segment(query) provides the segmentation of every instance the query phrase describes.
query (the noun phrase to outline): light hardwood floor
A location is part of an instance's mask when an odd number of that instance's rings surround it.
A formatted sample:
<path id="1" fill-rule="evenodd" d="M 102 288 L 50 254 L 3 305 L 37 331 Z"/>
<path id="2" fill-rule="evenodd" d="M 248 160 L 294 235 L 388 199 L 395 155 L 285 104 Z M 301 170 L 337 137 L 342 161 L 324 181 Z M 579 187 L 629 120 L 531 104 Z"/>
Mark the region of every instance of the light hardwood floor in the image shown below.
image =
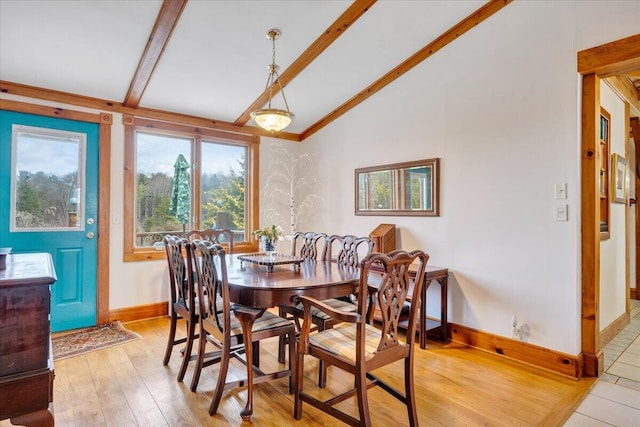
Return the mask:
<path id="1" fill-rule="evenodd" d="M 303 419 L 297 422 L 292 416 L 293 396 L 288 394 L 287 379 L 257 385 L 254 390 L 254 415 L 251 423 L 243 423 L 239 415 L 246 398 L 246 388 L 228 391 L 223 397 L 218 414 L 209 417 L 208 410 L 218 367 L 205 368 L 196 393 L 189 391 L 192 367 L 187 372 L 184 384 L 176 381 L 180 355 L 176 348 L 168 367 L 161 365 L 169 323 L 166 317 L 124 324 L 127 328 L 140 334 L 142 339 L 76 357 L 57 361 L 55 365 L 54 401 L 56 427 L 116 426 L 280 426 L 333 426 L 341 423 L 308 405 L 303 406 Z M 558 426 L 563 424 L 594 383 L 593 379 L 574 380 L 452 343 L 444 344 L 429 340 L 427 350 L 416 350 L 415 379 L 420 426 Z M 408 426 L 405 407 L 381 390 L 374 388 L 369 393 L 373 421 L 376 426 Z M 330 367 L 327 390 L 347 389 L 353 382 L 352 376 Z M 265 342 L 261 349 L 261 363 L 264 370 L 276 365 L 277 340 Z M 400 388 L 403 380 L 401 364 L 380 370 L 381 375 Z M 309 362 L 305 364 L 305 391 L 316 390 L 317 364 Z M 244 375 L 243 365 L 232 363 L 231 375 Z M 355 409 L 355 403 L 348 401 L 341 407 Z M 0 427 L 9 426 L 8 421 L 1 421 Z"/>

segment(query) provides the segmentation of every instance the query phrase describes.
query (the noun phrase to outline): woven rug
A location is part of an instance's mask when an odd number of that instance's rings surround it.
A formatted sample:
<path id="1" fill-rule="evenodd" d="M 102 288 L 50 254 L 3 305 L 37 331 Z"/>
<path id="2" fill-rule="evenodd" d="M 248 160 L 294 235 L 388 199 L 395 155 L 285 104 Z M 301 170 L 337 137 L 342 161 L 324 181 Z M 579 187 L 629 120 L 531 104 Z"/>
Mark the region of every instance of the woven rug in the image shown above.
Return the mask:
<path id="1" fill-rule="evenodd" d="M 54 360 L 58 360 L 88 353 L 97 350 L 120 344 L 142 338 L 138 334 L 128 330 L 118 321 L 106 325 L 93 327 L 62 335 L 52 337 L 52 343 Z"/>

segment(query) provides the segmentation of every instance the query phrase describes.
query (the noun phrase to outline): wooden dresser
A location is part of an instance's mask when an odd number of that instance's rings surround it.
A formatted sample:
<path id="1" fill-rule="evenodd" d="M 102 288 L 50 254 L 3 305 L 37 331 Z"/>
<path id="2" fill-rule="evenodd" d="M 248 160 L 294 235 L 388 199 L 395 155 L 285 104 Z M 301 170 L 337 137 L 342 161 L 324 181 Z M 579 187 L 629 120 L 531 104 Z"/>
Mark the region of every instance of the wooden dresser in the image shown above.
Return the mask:
<path id="1" fill-rule="evenodd" d="M 32 254 L 14 254 L 7 257 L 5 270 L 0 270 L 0 420 L 10 419 L 13 424 L 29 426 L 53 426 L 53 360 L 50 335 L 50 286 L 57 280 L 50 255 L 46 253 L 34 253 Z"/>

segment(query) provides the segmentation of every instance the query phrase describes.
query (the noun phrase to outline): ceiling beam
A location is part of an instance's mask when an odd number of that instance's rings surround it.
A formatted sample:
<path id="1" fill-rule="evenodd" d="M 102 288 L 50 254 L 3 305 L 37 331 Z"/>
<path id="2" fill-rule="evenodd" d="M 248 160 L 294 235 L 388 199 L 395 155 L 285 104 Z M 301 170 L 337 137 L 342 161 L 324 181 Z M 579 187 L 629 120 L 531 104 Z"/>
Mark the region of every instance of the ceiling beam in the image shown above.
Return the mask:
<path id="1" fill-rule="evenodd" d="M 279 81 L 273 82 L 271 87 L 265 89 L 263 93 L 235 120 L 234 124 L 240 126 L 245 125 L 250 119 L 251 112 L 261 108 L 269 101 L 269 94 L 276 94 L 297 76 L 314 60 L 347 30 L 356 21 L 375 4 L 377 0 L 355 0 L 342 14 L 336 21 L 332 24 L 299 56 L 280 76 Z"/>
<path id="2" fill-rule="evenodd" d="M 340 106 L 301 133 L 301 141 L 318 131 L 368 98 L 449 44 L 494 14 L 514 0 L 491 0 L 485 4 L 474 12 L 458 23 L 410 57 Z"/>
<path id="3" fill-rule="evenodd" d="M 210 129 L 214 129 L 241 134 L 271 137 L 298 142 L 300 138 L 299 134 L 284 132 L 278 132 L 272 133 L 261 128 L 249 126 L 237 126 L 232 123 L 201 117 L 146 108 L 125 107 L 122 103 L 47 89 L 3 81 L 0 80 L 0 93 L 11 94 L 49 101 L 57 103 L 75 105 L 100 110 L 133 115 L 137 117 L 144 117 L 164 121 L 185 124 Z"/>
<path id="4" fill-rule="evenodd" d="M 147 44 L 140 60 L 124 101 L 124 105 L 128 107 L 138 107 L 139 103 L 154 70 L 162 54 L 186 4 L 188 0 L 164 0 L 153 29 L 148 39 Z"/>
<path id="5" fill-rule="evenodd" d="M 635 71 L 640 70 L 640 33 L 626 38 L 585 50 L 578 52 L 578 72 L 583 75 L 587 74 L 596 73 L 602 78 L 614 75 L 624 74 Z"/>

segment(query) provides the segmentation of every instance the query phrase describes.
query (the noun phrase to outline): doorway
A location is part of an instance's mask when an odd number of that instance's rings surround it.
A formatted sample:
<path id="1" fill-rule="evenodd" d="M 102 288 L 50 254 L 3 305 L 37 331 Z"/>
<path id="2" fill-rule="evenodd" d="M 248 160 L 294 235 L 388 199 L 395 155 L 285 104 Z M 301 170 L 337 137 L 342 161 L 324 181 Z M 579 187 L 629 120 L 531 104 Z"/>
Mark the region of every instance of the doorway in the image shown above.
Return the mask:
<path id="1" fill-rule="evenodd" d="M 581 323 L 583 366 L 583 376 L 598 376 L 603 372 L 604 362 L 602 347 L 600 340 L 599 310 L 600 288 L 600 214 L 599 203 L 600 193 L 597 185 L 599 172 L 597 139 L 600 107 L 600 79 L 625 74 L 640 69 L 640 34 L 583 51 L 578 53 L 578 71 L 582 76 L 582 127 L 581 172 L 582 193 L 581 198 L 581 221 L 582 225 L 581 244 L 582 266 L 581 270 L 582 282 L 582 306 Z M 626 206 L 627 217 L 630 209 Z M 627 254 L 629 244 L 627 239 Z"/>

